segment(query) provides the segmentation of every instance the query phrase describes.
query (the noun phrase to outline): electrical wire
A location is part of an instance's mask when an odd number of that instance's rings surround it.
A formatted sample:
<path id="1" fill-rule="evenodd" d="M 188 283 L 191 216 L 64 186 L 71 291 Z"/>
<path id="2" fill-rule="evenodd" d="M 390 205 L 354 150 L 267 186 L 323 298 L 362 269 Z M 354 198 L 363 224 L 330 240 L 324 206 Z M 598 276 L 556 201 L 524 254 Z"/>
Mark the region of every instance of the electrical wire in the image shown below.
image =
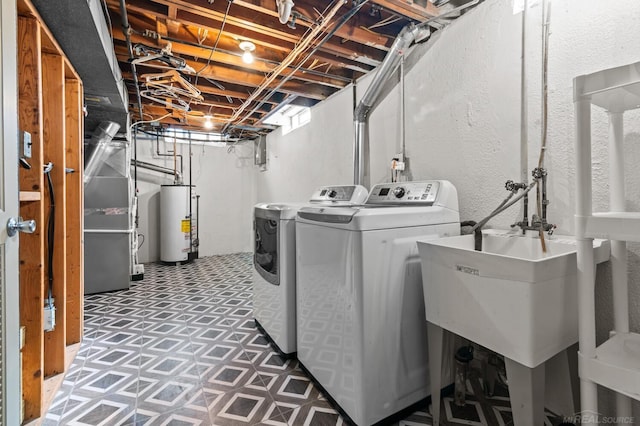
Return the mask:
<path id="1" fill-rule="evenodd" d="M 546 149 L 548 129 L 548 58 L 549 36 L 550 15 L 551 3 L 545 0 L 543 0 L 543 6 L 542 10 L 544 23 L 543 28 L 543 38 L 542 85 L 542 110 L 541 145 L 538 164 L 538 168 L 544 172 L 544 160 Z M 538 184 L 536 192 L 536 207 L 538 216 L 543 218 L 542 211 L 543 210 L 541 188 Z M 544 231 L 542 227 L 539 230 L 542 252 L 546 254 L 546 244 L 544 238 Z"/>
<path id="2" fill-rule="evenodd" d="M 269 73 L 266 76 L 262 83 L 257 87 L 228 120 L 223 131 L 233 124 L 237 125 L 242 123 L 248 119 L 258 107 L 255 108 L 241 118 L 241 116 L 249 106 L 253 102 L 266 90 L 270 87 L 273 82 L 289 67 L 305 52 L 310 48 L 321 35 L 322 30 L 327 27 L 339 9 L 347 0 L 338 0 L 333 5 L 328 12 L 316 26 L 310 27 L 294 48 L 280 64 Z M 278 88 L 294 74 L 304 64 L 311 54 L 304 58 L 288 76 L 282 79 Z M 315 52 L 318 46 L 316 46 L 311 52 Z M 264 97 L 262 101 L 263 101 L 269 97 Z"/>
<path id="3" fill-rule="evenodd" d="M 278 85 L 270 90 L 258 103 L 254 108 L 241 119 L 235 123 L 230 122 L 227 126 L 244 122 L 270 99 L 302 66 L 317 50 L 336 33 L 339 28 L 340 28 L 370 0 L 363 0 L 345 14 L 323 38 L 316 44 L 311 52 L 286 76 L 280 81 Z"/>
<path id="4" fill-rule="evenodd" d="M 217 36 L 213 47 L 210 51 L 209 58 L 208 56 L 207 63 L 201 69 L 196 72 L 195 77 L 194 85 L 197 86 L 198 79 L 201 72 L 209 66 L 214 52 L 217 48 L 217 46 L 224 28 L 229 13 L 230 7 L 233 1 L 234 0 L 228 0 L 227 7 L 222 21 L 220 29 Z"/>
<path id="5" fill-rule="evenodd" d="M 150 123 L 154 122 L 159 121 L 173 114 L 172 112 L 166 114 L 161 117 L 155 119 L 138 121 L 133 123 L 129 126 L 129 129 L 131 129 L 135 126 L 136 126 L 140 124 Z"/>
<path id="6" fill-rule="evenodd" d="M 53 184 L 51 176 L 51 171 L 53 167 L 53 163 L 50 162 L 45 166 L 44 173 L 47 177 L 48 186 L 50 197 L 50 209 L 47 228 L 48 261 L 48 281 L 49 283 L 48 288 L 47 303 L 50 308 L 53 308 L 53 283 L 54 279 L 53 268 L 54 243 L 55 231 L 55 197 Z"/>
<path id="7" fill-rule="evenodd" d="M 142 247 L 146 239 L 144 234 L 138 233 L 138 238 L 142 237 L 142 241 L 141 241 L 138 246 L 138 250 Z"/>

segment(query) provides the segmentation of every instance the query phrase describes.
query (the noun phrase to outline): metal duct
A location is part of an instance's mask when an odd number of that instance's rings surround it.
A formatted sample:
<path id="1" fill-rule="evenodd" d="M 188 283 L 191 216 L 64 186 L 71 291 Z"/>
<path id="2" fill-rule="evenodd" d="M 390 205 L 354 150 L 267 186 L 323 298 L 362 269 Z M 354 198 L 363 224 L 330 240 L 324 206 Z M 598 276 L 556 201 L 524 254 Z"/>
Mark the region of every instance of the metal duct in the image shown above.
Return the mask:
<path id="1" fill-rule="evenodd" d="M 368 116 L 374 103 L 377 99 L 381 92 L 384 84 L 396 69 L 402 56 L 406 53 L 406 49 L 417 39 L 422 39 L 426 37 L 431 33 L 428 27 L 418 26 L 412 23 L 403 28 L 394 42 L 363 97 L 355 110 L 354 124 L 355 130 L 354 161 L 354 184 L 363 185 L 364 175 L 364 168 L 363 151 L 368 125 Z"/>
<path id="2" fill-rule="evenodd" d="M 132 159 L 130 165 L 145 169 L 169 175 L 174 176 L 175 182 L 178 184 L 182 184 L 182 175 L 179 171 L 169 168 L 161 166 L 155 164 Z"/>
<path id="3" fill-rule="evenodd" d="M 294 3 L 292 0 L 276 0 L 277 7 L 279 16 L 279 20 L 281 24 L 287 24 L 288 20 L 289 20 Z"/>
<path id="4" fill-rule="evenodd" d="M 368 117 L 376 100 L 382 91 L 384 84 L 395 71 L 402 57 L 414 41 L 423 41 L 429 37 L 431 33 L 429 25 L 435 21 L 478 4 L 482 0 L 473 0 L 463 5 L 416 25 L 412 23 L 404 27 L 400 32 L 380 66 L 374 78 L 354 112 L 354 130 L 355 134 L 354 149 L 354 184 L 364 185 L 364 163 L 363 154 L 368 126 Z"/>
<path id="5" fill-rule="evenodd" d="M 110 143 L 113 138 L 121 127 L 118 123 L 110 121 L 104 121 L 106 122 L 101 122 L 94 132 L 85 150 L 86 154 L 85 163 L 84 182 L 85 184 L 91 180 L 97 172 L 99 168 L 103 163 L 108 154 Z"/>

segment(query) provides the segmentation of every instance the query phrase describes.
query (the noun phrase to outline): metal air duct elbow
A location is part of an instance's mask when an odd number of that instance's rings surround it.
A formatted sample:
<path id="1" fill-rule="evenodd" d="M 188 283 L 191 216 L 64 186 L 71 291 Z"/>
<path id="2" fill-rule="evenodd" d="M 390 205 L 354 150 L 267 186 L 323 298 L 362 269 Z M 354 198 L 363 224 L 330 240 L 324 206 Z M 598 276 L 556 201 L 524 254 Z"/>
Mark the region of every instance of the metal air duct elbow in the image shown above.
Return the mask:
<path id="1" fill-rule="evenodd" d="M 111 141 L 121 127 L 118 123 L 110 121 L 104 121 L 97 127 L 87 145 L 86 152 L 86 157 L 84 177 L 84 182 L 85 184 L 91 180 L 98 171 L 108 155 Z"/>
<path id="2" fill-rule="evenodd" d="M 277 7 L 279 16 L 279 20 L 281 24 L 286 24 L 289 20 L 294 3 L 292 0 L 276 0 Z"/>
<path id="3" fill-rule="evenodd" d="M 363 154 L 368 125 L 368 117 L 374 103 L 378 98 L 383 88 L 384 84 L 395 71 L 398 66 L 403 55 L 415 40 L 422 40 L 429 36 L 430 32 L 429 27 L 412 24 L 409 24 L 402 29 L 392 45 L 388 53 L 379 67 L 375 76 L 354 112 L 354 128 L 355 132 L 354 155 L 354 184 L 363 185 L 364 177 L 364 165 Z"/>

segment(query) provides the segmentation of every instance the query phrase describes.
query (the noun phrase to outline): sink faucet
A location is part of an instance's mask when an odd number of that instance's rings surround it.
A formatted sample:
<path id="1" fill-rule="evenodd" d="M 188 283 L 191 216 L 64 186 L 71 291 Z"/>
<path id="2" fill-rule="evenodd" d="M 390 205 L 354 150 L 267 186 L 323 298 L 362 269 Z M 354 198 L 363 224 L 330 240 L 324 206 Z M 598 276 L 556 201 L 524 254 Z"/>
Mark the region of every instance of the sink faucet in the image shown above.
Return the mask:
<path id="1" fill-rule="evenodd" d="M 523 220 L 515 223 L 511 225 L 512 228 L 517 226 L 522 229 L 523 234 L 528 230 L 548 232 L 551 236 L 556 227 L 556 225 L 547 222 L 547 206 L 549 203 L 547 196 L 546 186 L 547 180 L 547 173 L 546 169 L 538 167 L 533 170 L 532 175 L 535 181 L 541 181 L 541 186 L 542 198 L 541 202 L 542 206 L 542 215 L 541 217 L 536 214 L 533 214 L 529 225 L 527 209 L 528 211 L 528 193 L 524 199 L 524 211 Z"/>

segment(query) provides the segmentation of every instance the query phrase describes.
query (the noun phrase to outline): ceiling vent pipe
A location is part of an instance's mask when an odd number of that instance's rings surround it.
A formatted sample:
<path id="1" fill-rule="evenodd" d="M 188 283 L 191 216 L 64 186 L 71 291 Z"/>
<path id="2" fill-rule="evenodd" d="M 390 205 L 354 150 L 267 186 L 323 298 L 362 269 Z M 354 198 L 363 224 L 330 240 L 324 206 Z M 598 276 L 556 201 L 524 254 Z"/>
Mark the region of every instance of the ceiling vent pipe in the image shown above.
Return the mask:
<path id="1" fill-rule="evenodd" d="M 289 20 L 294 3 L 292 0 L 276 0 L 277 8 L 278 8 L 279 20 L 281 24 L 286 24 Z"/>
<path id="2" fill-rule="evenodd" d="M 432 34 L 429 26 L 432 22 L 461 11 L 479 3 L 482 0 L 473 0 L 459 7 L 446 12 L 417 25 L 412 23 L 404 27 L 395 40 L 364 95 L 354 111 L 354 129 L 355 133 L 354 150 L 354 184 L 364 185 L 364 160 L 363 155 L 368 127 L 368 118 L 374 104 L 382 92 L 385 82 L 393 75 L 401 60 L 402 56 L 406 54 L 408 48 L 415 42 L 420 42 L 425 40 Z"/>
<path id="3" fill-rule="evenodd" d="M 379 68 L 373 80 L 355 110 L 354 117 L 355 136 L 354 155 L 354 184 L 363 185 L 364 177 L 364 162 L 363 155 L 364 147 L 368 126 L 368 116 L 372 109 L 374 103 L 379 96 L 383 88 L 384 84 L 395 71 L 407 49 L 418 38 L 422 39 L 426 37 L 430 34 L 430 29 L 427 27 L 418 26 L 412 23 L 404 27 L 399 34 Z"/>

